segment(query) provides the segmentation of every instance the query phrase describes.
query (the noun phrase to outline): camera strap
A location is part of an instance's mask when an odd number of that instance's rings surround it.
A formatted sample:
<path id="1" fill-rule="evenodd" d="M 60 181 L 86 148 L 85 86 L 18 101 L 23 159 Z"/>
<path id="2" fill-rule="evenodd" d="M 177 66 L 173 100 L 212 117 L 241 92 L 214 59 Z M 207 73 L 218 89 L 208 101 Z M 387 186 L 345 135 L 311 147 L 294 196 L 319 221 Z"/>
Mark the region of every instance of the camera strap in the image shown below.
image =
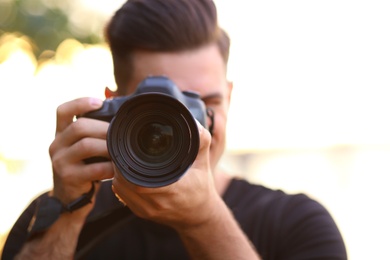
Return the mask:
<path id="1" fill-rule="evenodd" d="M 81 232 L 76 250 L 75 258 L 73 259 L 80 260 L 87 259 L 88 255 L 93 248 L 98 245 L 99 242 L 110 234 L 117 230 L 124 225 L 137 217 L 125 206 L 121 206 L 98 218 L 93 221 L 87 222 L 84 227 L 82 232 Z"/>

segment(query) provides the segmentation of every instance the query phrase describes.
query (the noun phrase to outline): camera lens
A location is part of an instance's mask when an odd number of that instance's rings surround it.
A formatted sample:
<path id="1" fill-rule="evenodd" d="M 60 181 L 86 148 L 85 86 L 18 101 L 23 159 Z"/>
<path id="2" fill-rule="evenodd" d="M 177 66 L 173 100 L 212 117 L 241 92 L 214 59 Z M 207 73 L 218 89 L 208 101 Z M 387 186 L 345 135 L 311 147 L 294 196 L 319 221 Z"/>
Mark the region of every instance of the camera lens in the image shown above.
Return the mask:
<path id="1" fill-rule="evenodd" d="M 122 105 L 111 122 L 107 136 L 107 146 L 112 160 L 125 178 L 129 181 L 140 186 L 149 187 L 158 187 L 168 185 L 178 180 L 187 170 L 191 166 L 197 155 L 199 147 L 199 137 L 198 128 L 195 120 L 190 111 L 178 100 L 168 95 L 159 93 L 144 93 L 132 97 Z"/>
<path id="2" fill-rule="evenodd" d="M 143 153 L 147 156 L 152 158 L 156 157 L 160 157 L 168 153 L 172 150 L 172 145 L 173 133 L 172 126 L 160 124 L 161 123 L 151 123 L 144 125 L 141 129 L 137 139 L 138 145 Z"/>
<path id="3" fill-rule="evenodd" d="M 127 121 L 128 125 L 127 132 L 123 132 L 123 146 L 127 154 L 122 155 L 126 158 L 129 156 L 131 160 L 130 164 L 134 166 L 132 168 L 141 167 L 137 170 L 141 172 L 146 172 L 153 168 L 155 176 L 162 169 L 169 166 L 173 161 L 178 159 L 179 154 L 176 153 L 182 149 L 183 142 L 182 138 L 186 133 L 182 133 L 182 127 L 173 116 L 159 110 L 151 110 L 150 105 L 144 104 L 143 107 L 143 112 L 133 117 L 131 122 Z M 134 165 L 135 162 L 137 166 Z"/>

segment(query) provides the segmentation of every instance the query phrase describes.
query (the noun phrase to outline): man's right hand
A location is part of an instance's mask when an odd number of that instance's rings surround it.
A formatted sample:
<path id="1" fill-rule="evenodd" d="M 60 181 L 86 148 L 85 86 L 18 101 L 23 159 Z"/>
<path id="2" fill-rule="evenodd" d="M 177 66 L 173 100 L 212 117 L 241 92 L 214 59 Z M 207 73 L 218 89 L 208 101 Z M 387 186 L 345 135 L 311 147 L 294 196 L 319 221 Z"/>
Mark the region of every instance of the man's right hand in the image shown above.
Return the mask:
<path id="1" fill-rule="evenodd" d="M 91 182 L 112 178 L 113 176 L 113 168 L 110 162 L 102 162 L 89 164 L 85 164 L 83 160 L 94 156 L 109 157 L 106 145 L 106 135 L 109 124 L 107 122 L 86 118 L 80 118 L 75 121 L 73 117 L 100 108 L 103 102 L 99 99 L 93 98 L 80 98 L 60 105 L 57 110 L 57 117 L 55 138 L 50 147 L 49 151 L 52 162 L 54 186 L 52 195 L 60 200 L 63 204 L 67 204 L 73 201 L 91 189 Z"/>
<path id="2" fill-rule="evenodd" d="M 85 164 L 83 160 L 96 156 L 109 157 L 106 145 L 106 135 L 109 123 L 93 119 L 85 118 L 80 118 L 74 122 L 74 117 L 99 108 L 102 104 L 102 100 L 91 98 L 81 98 L 60 105 L 57 110 L 57 121 L 55 138 L 51 145 L 49 150 L 52 162 L 54 186 L 49 195 L 57 198 L 66 205 L 75 200 L 91 189 L 91 184 L 95 181 L 112 178 L 114 172 L 111 162 L 102 162 L 89 164 Z M 72 212 L 65 212 L 47 229 L 45 233 L 30 240 L 24 245 L 20 253 L 15 259 L 73 259 L 75 252 L 79 235 L 84 224 L 86 217 L 93 208 L 94 198 L 92 198 L 92 202 L 83 207 Z"/>

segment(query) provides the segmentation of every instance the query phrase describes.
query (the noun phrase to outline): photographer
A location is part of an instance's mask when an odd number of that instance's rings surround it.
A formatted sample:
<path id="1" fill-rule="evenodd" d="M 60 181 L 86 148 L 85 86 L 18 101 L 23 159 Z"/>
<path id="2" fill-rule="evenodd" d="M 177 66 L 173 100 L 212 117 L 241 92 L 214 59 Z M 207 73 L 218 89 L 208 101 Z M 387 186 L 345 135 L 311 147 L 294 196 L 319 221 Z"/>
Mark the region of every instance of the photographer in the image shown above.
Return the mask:
<path id="1" fill-rule="evenodd" d="M 107 133 L 111 123 L 91 117 L 81 116 L 74 122 L 74 115 L 82 115 L 102 108 L 102 101 L 91 98 L 82 98 L 68 102 L 58 107 L 56 134 L 49 150 L 53 168 L 53 189 L 34 200 L 17 221 L 10 233 L 3 251 L 4 259 L 46 259 L 260 259 L 346 259 L 344 243 L 336 225 L 329 214 L 321 205 L 302 194 L 290 195 L 230 177 L 217 166 L 224 151 L 227 117 L 232 86 L 226 79 L 230 41 L 226 33 L 219 27 L 214 3 L 209 0 L 128 0 L 113 16 L 106 29 L 106 37 L 112 52 L 117 91 L 105 90 L 107 98 L 133 95 L 140 83 L 149 76 L 166 76 L 183 92 L 198 92 L 208 110 L 206 124 L 197 123 L 196 132 L 191 134 L 199 140 L 195 161 L 177 181 L 157 187 L 150 187 L 129 181 L 107 148 Z M 111 158 L 89 162 L 88 158 Z"/>

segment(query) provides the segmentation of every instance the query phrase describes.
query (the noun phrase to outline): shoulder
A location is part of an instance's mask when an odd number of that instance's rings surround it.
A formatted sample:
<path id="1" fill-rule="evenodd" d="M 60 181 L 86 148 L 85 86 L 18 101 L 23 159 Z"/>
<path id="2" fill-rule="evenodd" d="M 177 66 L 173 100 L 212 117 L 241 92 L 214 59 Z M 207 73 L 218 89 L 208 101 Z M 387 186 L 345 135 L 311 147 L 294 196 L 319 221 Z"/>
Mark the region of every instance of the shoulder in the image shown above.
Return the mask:
<path id="1" fill-rule="evenodd" d="M 325 257 L 322 259 L 346 259 L 346 253 L 345 246 L 337 225 L 328 211 L 322 204 L 315 200 L 304 194 L 288 194 L 280 190 L 276 190 L 270 189 L 261 185 L 252 184 L 244 180 L 233 179 L 231 184 L 224 196 L 226 202 L 231 209 L 237 220 L 262 255 L 263 257 L 271 259 L 277 255 L 283 259 L 288 256 L 292 259 L 316 259 L 316 257 Z"/>
<path id="2" fill-rule="evenodd" d="M 10 231 L 5 242 L 2 254 L 2 259 L 12 259 L 20 250 L 28 237 L 28 229 L 35 212 L 37 203 L 40 199 L 48 196 L 48 191 L 34 198 L 28 206 L 22 213 L 17 220 Z"/>
<path id="3" fill-rule="evenodd" d="M 283 206 L 279 204 L 282 201 L 286 201 L 290 196 L 284 193 L 283 191 L 270 189 L 264 186 L 250 183 L 246 180 L 242 179 L 233 178 L 227 189 L 223 197 L 228 206 L 233 209 L 237 209 L 244 208 L 248 206 L 253 207 L 259 207 L 263 209 L 267 208 L 269 205 L 274 203 L 278 200 L 278 205 Z"/>
<path id="4" fill-rule="evenodd" d="M 288 194 L 281 190 L 272 189 L 258 184 L 254 184 L 242 179 L 233 179 L 223 197 L 226 203 L 233 208 L 243 208 L 247 206 L 260 208 L 264 210 L 268 209 L 274 211 L 279 211 L 287 215 L 294 214 L 304 214 L 309 212 L 314 213 L 327 213 L 327 210 L 317 201 L 302 193 L 294 194 Z"/>

